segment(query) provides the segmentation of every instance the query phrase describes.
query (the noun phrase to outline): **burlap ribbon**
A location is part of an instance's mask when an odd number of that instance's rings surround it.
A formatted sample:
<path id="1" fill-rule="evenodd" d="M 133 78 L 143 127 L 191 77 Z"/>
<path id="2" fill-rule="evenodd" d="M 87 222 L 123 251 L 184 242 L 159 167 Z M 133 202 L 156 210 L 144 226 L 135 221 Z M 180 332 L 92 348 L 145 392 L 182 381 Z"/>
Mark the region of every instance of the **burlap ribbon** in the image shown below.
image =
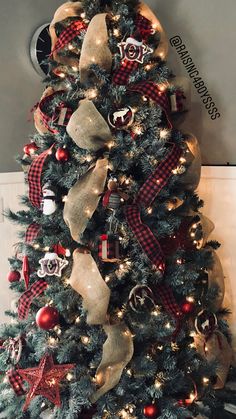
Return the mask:
<path id="1" fill-rule="evenodd" d="M 188 152 L 185 155 L 187 170 L 182 174 L 179 179 L 185 190 L 192 191 L 196 190 L 199 184 L 201 175 L 201 153 L 197 138 L 191 134 L 186 134 L 184 141 L 186 144 Z"/>
<path id="2" fill-rule="evenodd" d="M 103 347 L 103 352 L 102 359 L 97 371 L 97 384 L 101 387 L 90 397 L 93 403 L 108 391 L 118 384 L 123 370 L 132 357 L 133 353 L 133 341 L 132 336 L 127 326 L 123 323 L 112 325 L 109 324 L 109 319 L 107 312 L 110 296 L 110 290 L 104 281 L 91 254 L 85 250 L 75 249 L 73 256 L 73 264 L 72 273 L 70 279 L 70 284 L 75 291 L 81 295 L 83 299 L 83 306 L 87 311 L 87 323 L 91 325 L 99 324 L 103 325 L 105 331 L 108 337 Z"/>
<path id="3" fill-rule="evenodd" d="M 170 150 L 166 158 L 162 160 L 153 174 L 151 174 L 139 191 L 132 205 L 126 206 L 125 211 L 126 219 L 132 231 L 142 248 L 144 252 L 154 266 L 162 271 L 165 269 L 165 259 L 161 248 L 156 238 L 148 226 L 142 223 L 140 215 L 140 207 L 147 208 L 151 205 L 160 192 L 167 183 L 172 175 L 172 170 L 177 166 L 183 151 L 177 145 L 172 145 Z"/>
<path id="4" fill-rule="evenodd" d="M 215 250 L 214 250 L 210 248 L 208 249 L 211 250 L 213 261 L 212 267 L 207 269 L 208 279 L 208 288 L 215 287 L 217 288 L 218 292 L 217 296 L 214 299 L 211 303 L 212 308 L 215 311 L 219 310 L 221 307 L 224 299 L 225 291 L 224 275 L 222 265 L 220 260 Z M 204 248 L 207 249 L 207 247 Z"/>
<path id="5" fill-rule="evenodd" d="M 94 16 L 90 22 L 82 45 L 81 54 L 79 64 L 80 77 L 81 83 L 85 83 L 89 81 L 96 81 L 97 79 L 95 72 L 91 70 L 90 65 L 97 64 L 101 68 L 109 72 L 111 71 L 112 61 L 112 55 L 108 45 L 108 34 L 106 22 L 107 13 L 102 13 Z"/>
<path id="6" fill-rule="evenodd" d="M 197 334 L 194 339 L 197 351 L 201 354 L 202 357 L 206 358 L 208 362 L 217 362 L 217 371 L 216 369 L 217 380 L 213 387 L 216 389 L 222 389 L 225 385 L 230 366 L 233 361 L 233 350 L 224 334 L 219 331 L 215 331 L 207 338 L 201 335 Z"/>
<path id="7" fill-rule="evenodd" d="M 105 324 L 107 321 L 107 312 L 110 296 L 110 290 L 103 279 L 91 254 L 85 250 L 76 249 L 73 254 L 73 267 L 70 279 L 70 284 L 75 291 L 83 297 L 83 306 L 87 311 L 87 324 Z"/>
<path id="8" fill-rule="evenodd" d="M 85 175 L 80 178 L 70 190 L 66 200 L 63 214 L 65 223 L 68 225 L 72 237 L 75 241 L 80 242 L 80 237 L 86 228 L 88 222 L 96 209 L 104 189 L 107 176 L 108 166 L 108 160 L 105 158 L 97 160 L 95 167 L 91 168 Z"/>
<path id="9" fill-rule="evenodd" d="M 94 403 L 107 392 L 116 386 L 119 382 L 123 371 L 132 358 L 134 350 L 132 334 L 124 322 L 113 325 L 105 325 L 104 329 L 107 335 L 107 339 L 103 346 L 103 353 L 101 362 L 96 373 L 96 382 L 100 387 L 90 398 L 91 402 Z"/>
<path id="10" fill-rule="evenodd" d="M 97 151 L 105 146 L 111 140 L 112 136 L 110 129 L 107 123 L 99 112 L 96 108 L 92 101 L 86 99 L 80 101 L 78 109 L 73 113 L 67 126 L 67 131 L 70 136 L 77 145 L 81 148 L 93 151 Z"/>

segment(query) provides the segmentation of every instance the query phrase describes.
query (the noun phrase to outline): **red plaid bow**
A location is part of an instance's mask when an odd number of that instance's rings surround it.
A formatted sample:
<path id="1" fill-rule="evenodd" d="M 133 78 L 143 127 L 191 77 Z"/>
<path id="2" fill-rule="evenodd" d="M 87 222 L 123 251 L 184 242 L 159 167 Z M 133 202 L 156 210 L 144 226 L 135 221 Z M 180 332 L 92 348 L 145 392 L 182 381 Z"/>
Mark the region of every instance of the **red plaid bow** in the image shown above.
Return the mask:
<path id="1" fill-rule="evenodd" d="M 35 158 L 31 164 L 28 175 L 29 191 L 29 198 L 32 205 L 38 208 L 42 207 L 41 206 L 42 194 L 41 177 L 44 164 L 47 157 L 50 153 L 54 145 L 52 145 L 49 149 L 40 154 L 39 156 Z"/>
<path id="2" fill-rule="evenodd" d="M 66 109 L 66 112 L 64 118 L 63 126 L 67 125 L 71 116 L 73 112 L 71 108 L 69 108 L 62 102 L 56 107 L 55 108 L 53 115 L 49 115 L 43 110 L 48 107 L 49 103 L 57 96 L 59 96 L 64 92 L 63 90 L 59 90 L 49 95 L 44 97 L 39 103 L 37 108 L 42 122 L 49 132 L 56 134 L 58 131 L 57 129 L 52 127 L 58 120 L 60 116 L 60 112 L 64 109 Z"/>
<path id="3" fill-rule="evenodd" d="M 32 303 L 33 299 L 43 293 L 46 289 L 48 285 L 46 281 L 45 281 L 41 279 L 36 282 L 26 291 L 22 294 L 19 300 L 18 309 L 18 316 L 20 320 L 26 319 L 27 318 L 31 303 Z"/>
<path id="4" fill-rule="evenodd" d="M 17 396 L 21 396 L 25 394 L 26 392 L 23 386 L 23 380 L 21 376 L 17 370 L 16 369 L 12 369 L 7 372 L 7 376 L 10 384 L 12 388 Z"/>
<path id="5" fill-rule="evenodd" d="M 167 156 L 158 166 L 156 170 L 149 177 L 139 191 L 134 201 L 133 205 L 125 207 L 125 211 L 126 219 L 143 250 L 155 267 L 163 271 L 165 267 L 164 259 L 164 255 L 159 243 L 149 228 L 149 227 L 142 223 L 140 216 L 140 206 L 146 208 L 151 205 L 159 193 L 167 183 L 172 174 L 172 170 L 177 166 L 182 153 L 181 149 L 176 145 L 174 144 Z"/>
<path id="6" fill-rule="evenodd" d="M 87 25 L 80 19 L 79 20 L 73 21 L 60 35 L 56 43 L 54 48 L 51 52 L 51 56 L 55 51 L 57 51 L 63 48 L 71 41 L 83 31 L 81 30 L 85 30 L 87 29 Z"/>
<path id="7" fill-rule="evenodd" d="M 113 79 L 112 78 L 113 83 L 120 85 L 126 85 L 132 72 L 136 70 L 138 68 L 139 64 L 138 62 L 125 59 L 121 64 L 120 68 L 119 68 L 114 72 Z M 134 38 L 136 37 L 140 38 L 141 37 L 144 43 L 153 32 L 152 23 L 142 15 L 138 14 L 135 21 L 135 28 L 136 28 L 135 32 L 133 36 Z"/>
<path id="8" fill-rule="evenodd" d="M 160 106 L 165 113 L 168 122 L 169 128 L 172 128 L 172 126 L 169 115 L 170 113 L 170 101 L 168 96 L 166 92 L 160 90 L 157 84 L 151 81 L 143 81 L 131 86 L 128 91 L 137 92 L 153 100 L 156 104 Z M 180 99 L 180 95 L 176 96 L 177 103 L 178 105 Z"/>

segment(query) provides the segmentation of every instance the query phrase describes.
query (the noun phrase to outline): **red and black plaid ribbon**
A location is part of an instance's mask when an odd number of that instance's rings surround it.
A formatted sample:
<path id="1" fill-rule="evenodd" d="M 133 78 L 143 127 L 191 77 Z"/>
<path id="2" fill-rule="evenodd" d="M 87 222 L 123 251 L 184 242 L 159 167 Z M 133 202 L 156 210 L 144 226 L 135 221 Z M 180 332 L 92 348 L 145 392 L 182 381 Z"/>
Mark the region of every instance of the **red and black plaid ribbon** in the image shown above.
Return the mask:
<path id="1" fill-rule="evenodd" d="M 31 164 L 28 175 L 29 191 L 29 198 L 32 205 L 40 209 L 41 207 L 42 194 L 41 177 L 44 164 L 47 157 L 50 153 L 54 145 L 52 145 L 49 149 L 40 154 L 39 156 L 35 158 Z"/>
<path id="2" fill-rule="evenodd" d="M 160 284 L 155 287 L 152 288 L 156 301 L 159 298 L 166 312 L 170 314 L 176 321 L 176 328 L 172 336 L 172 337 L 176 337 L 179 332 L 181 324 L 182 313 L 180 308 L 175 299 L 172 289 L 168 285 L 164 284 Z"/>
<path id="3" fill-rule="evenodd" d="M 12 388 L 17 396 L 21 396 L 25 394 L 26 394 L 26 392 L 23 386 L 23 379 L 19 373 L 16 369 L 12 369 L 7 372 L 7 376 L 10 384 Z"/>
<path id="4" fill-rule="evenodd" d="M 51 56 L 55 51 L 57 51 L 63 48 L 71 41 L 82 32 L 82 31 L 87 29 L 87 25 L 82 21 L 84 20 L 78 19 L 80 20 L 73 21 L 60 35 L 55 45 L 55 46 L 51 52 Z"/>
<path id="5" fill-rule="evenodd" d="M 139 191 L 134 201 L 133 205 L 127 206 L 125 210 L 126 219 L 143 250 L 155 267 L 163 271 L 165 269 L 164 254 L 159 243 L 147 225 L 142 223 L 140 213 L 140 206 L 147 208 L 153 203 L 158 194 L 167 183 L 172 174 L 172 170 L 177 166 L 182 153 L 181 149 L 176 145 L 174 144 L 167 156 L 158 166 L 156 170 L 149 177 Z"/>
<path id="6" fill-rule="evenodd" d="M 29 244 L 33 243 L 34 241 L 37 237 L 41 227 L 38 223 L 31 223 L 27 229 L 25 236 L 25 242 Z"/>
<path id="7" fill-rule="evenodd" d="M 155 83 L 151 81 L 143 81 L 131 86 L 130 85 L 129 91 L 136 92 L 137 92 L 153 100 L 155 103 L 161 107 L 165 114 L 168 122 L 169 128 L 172 128 L 172 124 L 170 120 L 170 102 L 169 97 L 166 91 L 161 91 L 156 83 Z M 180 96 L 178 95 L 176 96 L 177 104 L 177 106 L 180 100 Z"/>
<path id="8" fill-rule="evenodd" d="M 66 111 L 64 119 L 63 126 L 67 125 L 73 112 L 71 108 L 67 107 L 65 103 L 61 102 L 57 107 L 56 105 L 53 115 L 49 115 L 49 114 L 45 112 L 45 108 L 47 108 L 49 104 L 55 97 L 59 96 L 64 92 L 63 90 L 59 90 L 49 95 L 44 97 L 39 103 L 37 108 L 40 116 L 41 121 L 46 128 L 47 128 L 49 132 L 56 134 L 59 131 L 53 126 L 57 123 L 60 116 L 60 112 L 64 109 L 66 109 Z"/>
<path id="9" fill-rule="evenodd" d="M 120 85 L 124 85 L 128 84 L 128 81 L 131 74 L 134 71 L 138 68 L 139 64 L 137 61 L 129 61 L 128 59 L 124 59 L 121 64 L 119 68 L 114 72 L 112 82 L 115 84 Z M 137 14 L 137 16 L 135 22 L 135 32 L 133 36 L 134 38 L 136 37 L 140 38 L 141 37 L 144 43 L 153 32 L 152 23 L 146 18 L 140 14 Z"/>
<path id="10" fill-rule="evenodd" d="M 18 305 L 18 316 L 20 320 L 26 319 L 27 318 L 31 303 L 32 303 L 33 299 L 43 293 L 46 289 L 48 285 L 46 281 L 45 281 L 41 279 L 36 282 L 26 291 L 22 294 L 19 300 Z"/>

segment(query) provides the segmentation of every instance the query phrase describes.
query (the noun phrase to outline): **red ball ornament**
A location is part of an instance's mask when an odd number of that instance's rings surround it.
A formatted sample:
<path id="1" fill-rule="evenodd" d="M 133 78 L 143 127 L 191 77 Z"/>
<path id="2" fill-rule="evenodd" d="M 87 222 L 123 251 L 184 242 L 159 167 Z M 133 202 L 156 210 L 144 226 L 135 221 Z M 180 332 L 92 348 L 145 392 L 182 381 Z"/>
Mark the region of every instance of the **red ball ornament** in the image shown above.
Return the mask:
<path id="1" fill-rule="evenodd" d="M 65 162 L 69 159 L 69 153 L 67 149 L 65 148 L 58 148 L 55 154 L 55 156 L 58 161 Z"/>
<path id="2" fill-rule="evenodd" d="M 14 271 L 10 271 L 7 276 L 8 281 L 11 283 L 20 281 L 21 277 L 21 275 L 19 271 L 15 270 Z"/>
<path id="3" fill-rule="evenodd" d="M 181 311 L 185 314 L 190 314 L 194 311 L 195 307 L 195 304 L 192 302 L 186 301 L 182 303 L 181 307 Z"/>
<path id="4" fill-rule="evenodd" d="M 45 330 L 49 330 L 55 327 L 59 322 L 59 314 L 57 309 L 53 307 L 48 306 L 44 306 L 46 307 L 43 307 L 37 312 L 36 317 L 36 322 L 37 324 L 40 328 Z"/>
<path id="5" fill-rule="evenodd" d="M 32 142 L 30 143 L 25 145 L 23 149 L 24 153 L 28 155 L 29 156 L 33 155 L 38 149 L 38 146 L 34 143 L 36 142 Z"/>
<path id="6" fill-rule="evenodd" d="M 154 418 L 152 419 L 156 418 L 159 413 L 157 406 L 154 404 L 149 404 L 144 407 L 143 412 L 145 416 L 145 417 L 150 418 Z"/>

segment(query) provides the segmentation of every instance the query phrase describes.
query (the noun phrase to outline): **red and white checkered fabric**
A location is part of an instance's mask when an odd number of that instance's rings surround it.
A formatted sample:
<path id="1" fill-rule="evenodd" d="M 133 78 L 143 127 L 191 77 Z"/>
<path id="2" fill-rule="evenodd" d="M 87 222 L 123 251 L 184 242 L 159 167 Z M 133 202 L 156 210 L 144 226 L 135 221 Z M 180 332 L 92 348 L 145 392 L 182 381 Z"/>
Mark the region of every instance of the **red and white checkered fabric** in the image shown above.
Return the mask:
<path id="1" fill-rule="evenodd" d="M 87 25 L 82 21 L 84 20 L 78 19 L 80 20 L 73 21 L 60 35 L 55 45 L 55 46 L 51 52 L 51 55 L 55 52 L 63 48 L 84 30 L 84 31 L 87 30 Z"/>

